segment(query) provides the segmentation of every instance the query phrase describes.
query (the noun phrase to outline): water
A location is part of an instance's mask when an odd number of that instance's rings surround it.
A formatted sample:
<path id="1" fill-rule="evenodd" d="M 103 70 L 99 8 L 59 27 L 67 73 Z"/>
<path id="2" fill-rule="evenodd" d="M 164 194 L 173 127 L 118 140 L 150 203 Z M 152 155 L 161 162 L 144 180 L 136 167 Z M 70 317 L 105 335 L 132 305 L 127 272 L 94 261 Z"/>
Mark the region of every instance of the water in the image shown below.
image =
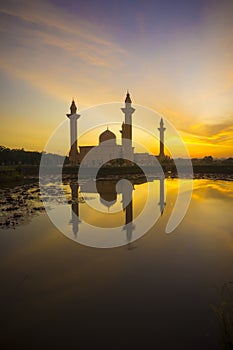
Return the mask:
<path id="1" fill-rule="evenodd" d="M 60 222 L 67 235 L 63 235 L 53 224 L 46 213 L 40 209 L 42 204 L 37 185 L 2 190 L 2 195 L 13 198 L 13 202 L 2 200 L 2 228 L 0 232 L 1 280 L 1 340 L 5 348 L 14 348 L 23 344 L 25 348 L 53 348 L 57 346 L 64 348 L 94 348 L 100 343 L 102 347 L 113 348 L 126 348 L 161 349 L 221 349 L 221 343 L 224 336 L 212 306 L 218 307 L 223 300 L 222 288 L 226 282 L 231 292 L 233 277 L 233 219 L 232 215 L 233 187 L 231 181 L 195 180 L 191 203 L 182 223 L 170 234 L 165 233 L 166 226 L 174 207 L 180 180 L 168 179 L 164 181 L 164 194 L 159 180 L 152 181 L 148 184 L 140 180 L 134 181 L 132 194 L 125 211 L 122 210 L 122 194 L 119 188 L 115 190 L 116 181 L 99 182 L 97 192 L 92 189 L 90 184 L 86 180 L 79 186 L 73 181 L 67 181 L 63 186 L 65 197 L 58 194 L 56 184 L 52 184 L 46 200 L 49 214 L 57 210 L 64 213 Z M 108 249 L 97 249 L 86 245 L 93 241 L 93 236 L 86 239 L 88 235 L 87 224 L 109 229 L 109 243 L 116 240 L 112 229 L 125 225 L 133 219 L 140 217 L 148 197 L 148 186 L 153 187 L 154 203 L 146 214 L 150 218 L 153 214 L 157 221 L 139 240 L 134 235 L 137 229 L 120 231 L 122 247 Z M 14 210 L 6 210 L 6 208 L 17 207 L 17 202 L 23 197 L 22 207 Z M 80 222 L 74 217 L 74 212 L 79 213 Z M 95 206 L 101 213 L 97 215 L 95 210 L 89 206 Z M 7 218 L 10 223 L 5 225 Z M 22 213 L 19 217 L 15 213 Z"/>

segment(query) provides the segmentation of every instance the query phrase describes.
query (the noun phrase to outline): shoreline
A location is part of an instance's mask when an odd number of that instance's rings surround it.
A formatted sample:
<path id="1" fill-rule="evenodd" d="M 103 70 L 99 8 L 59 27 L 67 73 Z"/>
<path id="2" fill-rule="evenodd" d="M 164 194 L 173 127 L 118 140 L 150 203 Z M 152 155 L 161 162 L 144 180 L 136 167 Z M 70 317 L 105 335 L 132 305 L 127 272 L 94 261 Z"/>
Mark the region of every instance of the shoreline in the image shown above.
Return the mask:
<path id="1" fill-rule="evenodd" d="M 179 177 L 175 166 L 165 164 L 167 165 L 162 165 L 163 174 L 151 167 L 143 167 L 146 173 L 148 178 L 161 178 L 162 175 L 166 178 L 185 178 L 202 179 L 206 178 L 233 181 L 233 164 L 221 165 L 193 165 L 193 173 L 188 173 L 186 167 L 180 169 Z M 0 166 L 0 184 L 10 184 L 17 183 L 15 184 L 23 183 L 26 181 L 38 181 L 39 177 L 39 165 L 15 165 L 11 166 Z M 86 178 L 107 179 L 107 180 L 124 178 L 140 178 L 145 177 L 143 170 L 137 166 L 133 167 L 103 167 L 98 171 L 94 168 L 86 168 L 83 174 Z M 62 169 L 62 179 L 71 178 L 77 178 L 79 167 L 75 166 L 64 166 Z M 59 175 L 61 172 L 61 167 L 49 167 L 44 170 L 46 175 Z"/>

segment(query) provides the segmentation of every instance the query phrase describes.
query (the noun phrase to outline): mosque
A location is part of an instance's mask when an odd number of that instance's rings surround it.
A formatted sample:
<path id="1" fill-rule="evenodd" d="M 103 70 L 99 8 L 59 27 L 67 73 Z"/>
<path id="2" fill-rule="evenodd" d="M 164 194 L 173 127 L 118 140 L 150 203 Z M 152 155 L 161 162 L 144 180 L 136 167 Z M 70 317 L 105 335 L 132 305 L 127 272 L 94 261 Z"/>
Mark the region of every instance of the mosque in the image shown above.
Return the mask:
<path id="1" fill-rule="evenodd" d="M 80 114 L 77 114 L 77 108 L 73 99 L 70 108 L 70 113 L 66 115 L 70 120 L 70 143 L 71 143 L 69 155 L 69 160 L 71 165 L 79 165 L 82 161 L 82 165 L 89 167 L 97 167 L 103 164 L 107 164 L 111 160 L 118 160 L 118 166 L 120 164 L 129 165 L 133 162 L 140 166 L 141 165 L 153 165 L 155 160 L 155 156 L 148 153 L 135 153 L 132 144 L 132 133 L 133 129 L 132 122 L 132 116 L 135 110 L 132 106 L 131 98 L 129 92 L 127 91 L 124 108 L 120 108 L 124 115 L 124 120 L 120 132 L 122 141 L 120 146 L 116 142 L 116 135 L 111 131 L 108 128 L 99 135 L 99 144 L 96 146 L 82 146 L 78 145 L 77 126 L 77 121 L 80 117 Z M 161 117 L 160 126 L 158 129 L 160 133 L 160 151 L 157 157 L 161 160 L 165 158 L 164 149 L 164 131 L 166 130 L 164 127 L 163 120 Z M 120 158 L 123 162 L 119 163 Z"/>

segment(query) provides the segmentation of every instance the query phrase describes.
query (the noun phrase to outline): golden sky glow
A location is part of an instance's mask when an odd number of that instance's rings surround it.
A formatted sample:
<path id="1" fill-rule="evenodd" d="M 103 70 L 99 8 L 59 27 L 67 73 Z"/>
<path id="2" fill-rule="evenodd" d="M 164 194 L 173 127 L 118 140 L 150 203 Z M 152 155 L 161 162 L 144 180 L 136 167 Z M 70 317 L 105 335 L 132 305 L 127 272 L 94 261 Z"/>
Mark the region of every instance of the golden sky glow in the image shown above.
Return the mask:
<path id="1" fill-rule="evenodd" d="M 9 0 L 1 2 L 0 8 L 1 20 L 1 59 L 0 63 L 1 89 L 1 145 L 32 150 L 42 150 L 54 129 L 66 118 L 73 97 L 81 110 L 97 104 L 124 101 L 126 89 L 130 90 L 133 102 L 155 110 L 164 115 L 180 132 L 193 158 L 208 155 L 219 157 L 229 157 L 233 155 L 233 2 L 229 0 L 218 1 L 190 1 L 189 5 L 179 4 L 184 12 L 174 11 L 171 0 L 164 1 L 168 4 L 165 12 L 161 1 L 149 2 L 144 6 L 140 1 L 130 4 L 119 1 L 113 2 L 114 12 L 106 1 L 102 0 L 98 9 L 94 7 L 94 1 L 87 0 L 87 9 L 78 1 L 42 1 L 38 2 Z M 157 153 L 157 145 L 149 138 L 145 138 L 145 144 L 152 152 Z M 158 135 L 157 124 L 150 127 Z M 79 121 L 85 127 L 86 120 L 83 116 Z M 90 143 L 96 144 L 98 133 Z M 119 121 L 123 119 L 123 113 L 119 111 Z M 59 152 L 59 146 L 54 151 Z"/>

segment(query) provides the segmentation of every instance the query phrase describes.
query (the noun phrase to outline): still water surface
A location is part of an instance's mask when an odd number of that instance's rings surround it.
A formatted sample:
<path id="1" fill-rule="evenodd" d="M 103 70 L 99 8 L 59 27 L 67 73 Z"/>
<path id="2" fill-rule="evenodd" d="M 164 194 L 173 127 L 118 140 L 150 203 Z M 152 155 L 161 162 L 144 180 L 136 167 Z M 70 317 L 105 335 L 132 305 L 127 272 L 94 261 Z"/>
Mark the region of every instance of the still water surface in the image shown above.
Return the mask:
<path id="1" fill-rule="evenodd" d="M 1 282 L 1 340 L 5 348 L 15 348 L 22 344 L 27 348 L 52 348 L 58 346 L 62 348 L 82 349 L 95 348 L 98 344 L 110 348 L 133 348 L 140 345 L 142 349 L 221 349 L 221 329 L 211 305 L 219 306 L 222 301 L 221 289 L 226 282 L 231 289 L 233 278 L 233 218 L 232 214 L 233 188 L 231 181 L 195 180 L 191 204 L 181 224 L 170 234 L 165 234 L 165 228 L 173 209 L 177 194 L 179 179 L 166 179 L 163 184 L 157 179 L 148 184 L 153 187 L 155 196 L 153 205 L 147 215 L 153 215 L 158 219 L 144 236 L 136 240 L 134 236 L 135 229 L 132 225 L 130 230 L 121 230 L 121 238 L 125 245 L 117 248 L 103 249 L 88 247 L 85 237 L 89 233 L 85 228 L 86 223 L 101 228 L 109 228 L 111 242 L 111 228 L 125 225 L 140 216 L 147 199 L 148 183 L 133 183 L 132 197 L 125 210 L 122 210 L 123 200 L 121 192 L 116 190 L 116 181 L 98 182 L 97 191 L 92 190 L 91 184 L 85 181 L 79 185 L 73 181 L 68 181 L 63 185 L 66 201 L 60 200 L 59 193 L 54 196 L 55 184 L 51 185 L 51 196 L 56 198 L 56 205 L 48 198 L 48 210 L 53 211 L 58 206 L 65 214 L 62 223 L 71 239 L 63 235 L 51 222 L 46 212 L 42 212 L 42 204 L 37 185 L 2 190 L 0 194 L 19 200 L 23 198 L 28 204 L 12 211 L 5 209 L 17 204 L 2 201 L 2 228 L 0 232 Z M 11 223 L 5 225 L 7 217 Z M 102 212 L 97 213 L 93 206 Z M 80 215 L 78 221 L 75 213 Z"/>

